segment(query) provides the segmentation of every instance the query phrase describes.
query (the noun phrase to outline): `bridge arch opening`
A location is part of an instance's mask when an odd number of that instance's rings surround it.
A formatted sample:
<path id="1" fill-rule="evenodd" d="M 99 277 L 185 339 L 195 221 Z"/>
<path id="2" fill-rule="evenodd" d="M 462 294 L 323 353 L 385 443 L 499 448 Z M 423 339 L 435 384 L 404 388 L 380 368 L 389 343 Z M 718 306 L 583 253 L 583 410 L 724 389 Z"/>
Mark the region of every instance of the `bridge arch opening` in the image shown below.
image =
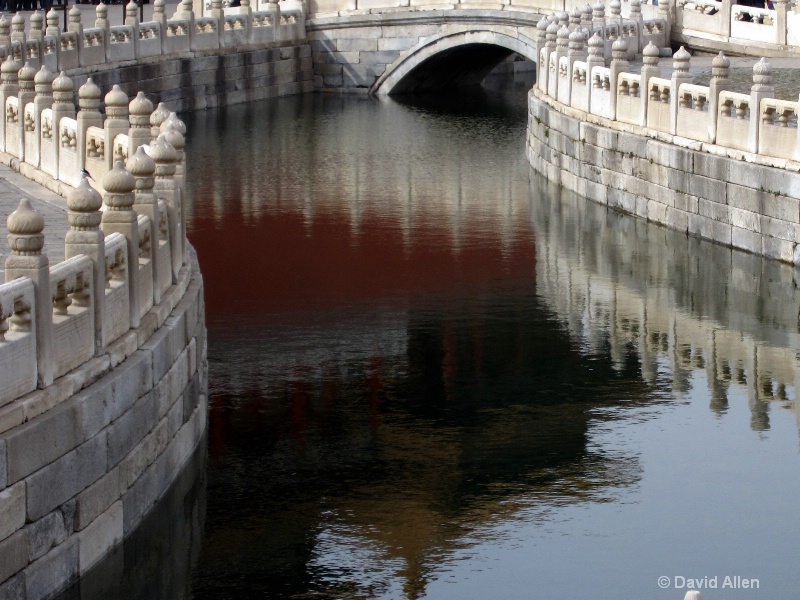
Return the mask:
<path id="1" fill-rule="evenodd" d="M 448 90 L 479 85 L 489 72 L 497 65 L 515 53 L 509 49 L 494 45 L 484 44 L 467 44 L 465 45 L 446 49 L 427 59 L 410 71 L 397 82 L 390 93 L 395 94 Z"/>
<path id="2" fill-rule="evenodd" d="M 518 37 L 493 31 L 468 31 L 445 35 L 426 41 L 404 53 L 377 79 L 369 92 L 380 95 L 401 94 L 428 91 L 440 91 L 478 85 L 498 64 L 515 54 L 536 63 L 536 55 L 533 45 Z"/>

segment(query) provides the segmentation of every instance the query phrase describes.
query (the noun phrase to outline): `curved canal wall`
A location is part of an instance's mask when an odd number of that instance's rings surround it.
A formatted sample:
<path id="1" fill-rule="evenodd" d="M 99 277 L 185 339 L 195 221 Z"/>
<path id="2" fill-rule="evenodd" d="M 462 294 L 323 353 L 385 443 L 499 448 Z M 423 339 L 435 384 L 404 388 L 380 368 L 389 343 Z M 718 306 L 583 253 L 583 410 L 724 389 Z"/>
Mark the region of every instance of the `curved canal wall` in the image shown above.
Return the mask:
<path id="1" fill-rule="evenodd" d="M 157 111 L 142 93 L 132 100 L 117 85 L 103 97 L 99 87 L 88 81 L 78 89 L 79 106 L 73 105 L 73 81 L 43 68 L 36 75 L 36 94 L 7 95 L 0 161 L 15 166 L 21 173 L 6 172 L 1 182 L 0 211 L 7 217 L 8 244 L 3 265 L 5 283 L 0 284 L 0 598 L 36 600 L 49 597 L 86 572 L 136 528 L 179 475 L 205 433 L 207 405 L 206 342 L 202 278 L 193 250 L 186 239 L 184 139 L 185 125 L 161 104 Z M 66 200 L 24 179 L 21 174 L 67 196 Z M 9 93 L 7 65 L 0 93 Z M 102 97 L 106 113 L 98 111 Z M 17 115 L 32 115 L 23 122 Z"/>
<path id="2" fill-rule="evenodd" d="M 539 79 L 530 94 L 527 154 L 531 165 L 552 181 L 597 202 L 691 235 L 788 263 L 800 264 L 800 152 L 796 122 L 800 107 L 799 103 L 775 98 L 772 67 L 764 58 L 753 65 L 753 85 L 749 90 L 733 91 L 729 60 L 722 53 L 710 62 L 711 80 L 708 85 L 696 85 L 690 70 L 691 55 L 682 48 L 673 56 L 671 74 L 652 44 L 644 49 L 644 64 L 635 70 L 628 61 L 625 40 L 614 41 L 611 62 L 603 60 L 605 42 L 596 33 L 588 42 L 588 58 L 582 37 L 564 32 L 570 38 L 570 50 L 563 54 L 563 46 L 543 46 L 541 56 L 545 64 L 559 64 L 558 70 L 539 71 Z"/>

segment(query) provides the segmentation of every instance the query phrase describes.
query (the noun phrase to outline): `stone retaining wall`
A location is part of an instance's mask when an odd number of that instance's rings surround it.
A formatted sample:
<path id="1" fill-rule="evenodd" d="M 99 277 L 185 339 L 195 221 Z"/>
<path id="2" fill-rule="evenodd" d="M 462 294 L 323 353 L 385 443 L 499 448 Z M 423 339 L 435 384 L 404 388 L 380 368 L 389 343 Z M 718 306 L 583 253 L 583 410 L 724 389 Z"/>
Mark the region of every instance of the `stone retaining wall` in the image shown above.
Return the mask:
<path id="1" fill-rule="evenodd" d="M 797 242 L 800 238 L 800 164 L 705 144 L 606 119 L 554 103 L 535 88 L 530 94 L 527 154 L 530 164 L 550 180 L 591 200 L 691 235 L 781 261 L 798 264 L 800 260 Z"/>
<path id="2" fill-rule="evenodd" d="M 104 90 L 109 90 L 116 83 L 131 97 L 141 90 L 154 102 L 163 102 L 176 111 L 188 111 L 314 91 L 311 45 L 304 43 L 295 45 L 240 51 L 233 49 L 220 50 L 207 55 L 197 54 L 192 56 L 145 59 L 136 64 L 124 65 L 112 65 L 108 68 L 84 69 L 70 74 L 77 90 L 90 75 L 93 81 Z"/>
<path id="3" fill-rule="evenodd" d="M 46 598 L 79 577 L 135 529 L 175 479 L 205 433 L 207 405 L 206 343 L 202 279 L 194 256 L 162 299 L 146 316 L 139 327 L 131 330 L 100 355 L 55 382 L 52 386 L 32 393 L 0 417 L 0 598 L 36 600 Z M 77 391 L 48 411 L 47 404 L 71 388 Z M 25 407 L 34 405 L 42 413 L 27 421 Z"/>

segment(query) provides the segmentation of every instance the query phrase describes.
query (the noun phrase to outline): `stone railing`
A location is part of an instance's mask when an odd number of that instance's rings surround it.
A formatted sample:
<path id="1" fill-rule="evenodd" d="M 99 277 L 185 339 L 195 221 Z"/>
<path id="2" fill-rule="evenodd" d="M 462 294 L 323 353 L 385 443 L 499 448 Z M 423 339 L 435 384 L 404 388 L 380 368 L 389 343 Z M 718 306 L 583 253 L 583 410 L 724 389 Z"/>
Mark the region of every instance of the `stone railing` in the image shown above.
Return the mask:
<path id="1" fill-rule="evenodd" d="M 29 64 L 36 70 L 43 65 L 56 72 L 138 61 L 149 58 L 248 46 L 267 46 L 271 44 L 305 40 L 305 9 L 301 1 L 265 2 L 262 10 L 252 10 L 249 0 L 242 0 L 241 7 L 224 9 L 220 0 L 214 0 L 207 15 L 196 14 L 191 0 L 184 0 L 172 18 L 166 17 L 164 0 L 154 0 L 153 22 L 139 22 L 139 6 L 132 2 L 126 8 L 126 25 L 111 26 L 109 22 L 107 5 L 99 4 L 96 9 L 97 18 L 94 28 L 84 28 L 81 22 L 81 10 L 74 6 L 69 14 L 66 32 L 62 31 L 59 14 L 52 8 L 45 17 L 39 11 L 30 15 L 30 30 L 25 32 L 25 20 L 19 13 L 10 20 L 4 15 L 0 17 L 0 60 L 11 56 L 18 65 Z"/>
<path id="2" fill-rule="evenodd" d="M 115 86 L 105 97 L 106 113 L 99 113 L 101 91 L 90 79 L 79 89 L 79 111 L 72 102 L 72 82 L 64 74 L 57 78 L 43 65 L 36 76 L 36 94 L 29 94 L 24 87 L 12 96 L 7 60 L 2 89 L 5 106 L 2 161 L 18 166 L 23 174 L 67 196 L 62 227 L 50 213 L 47 226 L 64 233 L 64 260 L 51 266 L 48 253 L 61 255 L 59 233 L 44 235 L 45 218 L 32 207 L 38 200 L 23 199 L 7 221 L 10 252 L 4 263 L 6 281 L 0 288 L 0 597 L 46 599 L 85 573 L 135 529 L 180 473 L 204 435 L 207 419 L 205 327 L 201 275 L 185 236 L 183 152 L 185 125 L 161 105 L 157 111 L 141 93 L 132 101 Z"/>
<path id="3" fill-rule="evenodd" d="M 584 51 L 585 31 L 575 30 L 570 35 L 570 51 L 564 56 L 545 45 L 540 51 L 543 60 L 547 57 L 551 66 L 556 58 L 561 61 L 560 69 L 541 70 L 536 88 L 557 103 L 614 121 L 647 128 L 653 138 L 661 133 L 717 146 L 719 153 L 727 149 L 759 155 L 766 159 L 800 161 L 797 120 L 799 102 L 777 100 L 772 82 L 772 67 L 763 57 L 753 68 L 753 85 L 747 94 L 730 91 L 730 61 L 721 53 L 713 60 L 711 81 L 709 86 L 695 85 L 689 72 L 691 55 L 682 47 L 673 57 L 673 69 L 668 79 L 663 77 L 658 63 L 660 51 L 652 42 L 643 50 L 644 62 L 639 72 L 630 72 L 627 43 L 621 39 L 614 41 L 612 59 L 607 67 L 604 57 L 607 42 L 596 32 L 588 41 L 588 57 Z"/>
<path id="4" fill-rule="evenodd" d="M 15 156 L 26 175 L 66 192 L 70 228 L 65 241 L 65 261 L 51 267 L 44 252 L 43 220 L 24 199 L 8 220 L 10 253 L 5 265 L 7 283 L 0 285 L 0 360 L 4 375 L 0 384 L 0 407 L 38 388 L 47 388 L 59 377 L 101 354 L 131 329 L 139 327 L 149 313 L 166 315 L 156 309 L 170 286 L 176 283 L 188 256 L 183 207 L 183 153 L 185 125 L 161 105 L 158 110 L 140 93 L 132 102 L 117 86 L 105 96 L 106 115 L 99 113 L 100 89 L 89 80 L 79 90 L 79 111 L 72 103 L 72 81 L 64 75 L 54 78 L 45 65 L 36 74 L 38 94 L 5 97 L 4 151 Z M 8 91 L 9 58 L 3 71 L 3 94 Z M 28 100 L 19 112 L 19 96 Z"/>

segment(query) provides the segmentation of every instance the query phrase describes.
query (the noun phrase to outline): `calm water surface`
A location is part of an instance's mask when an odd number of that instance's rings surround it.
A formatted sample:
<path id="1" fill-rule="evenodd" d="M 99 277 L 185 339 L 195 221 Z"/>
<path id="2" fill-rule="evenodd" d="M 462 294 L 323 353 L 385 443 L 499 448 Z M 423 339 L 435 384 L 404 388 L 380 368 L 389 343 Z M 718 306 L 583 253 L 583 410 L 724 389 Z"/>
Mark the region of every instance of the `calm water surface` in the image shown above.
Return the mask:
<path id="1" fill-rule="evenodd" d="M 187 500 L 174 519 L 194 518 L 196 535 L 171 552 L 193 557 L 181 580 L 162 585 L 162 597 L 206 599 L 294 598 L 301 599 L 681 599 L 683 579 L 708 577 L 704 600 L 789 599 L 799 591 L 797 505 L 800 494 L 796 392 L 799 296 L 792 269 L 693 240 L 586 203 L 531 174 L 524 157 L 525 87 L 509 91 L 412 102 L 336 96 L 305 96 L 189 115 L 189 235 L 199 254 L 206 286 L 211 401 L 204 528 Z M 724 587 L 726 576 L 757 580 L 757 590 Z"/>

